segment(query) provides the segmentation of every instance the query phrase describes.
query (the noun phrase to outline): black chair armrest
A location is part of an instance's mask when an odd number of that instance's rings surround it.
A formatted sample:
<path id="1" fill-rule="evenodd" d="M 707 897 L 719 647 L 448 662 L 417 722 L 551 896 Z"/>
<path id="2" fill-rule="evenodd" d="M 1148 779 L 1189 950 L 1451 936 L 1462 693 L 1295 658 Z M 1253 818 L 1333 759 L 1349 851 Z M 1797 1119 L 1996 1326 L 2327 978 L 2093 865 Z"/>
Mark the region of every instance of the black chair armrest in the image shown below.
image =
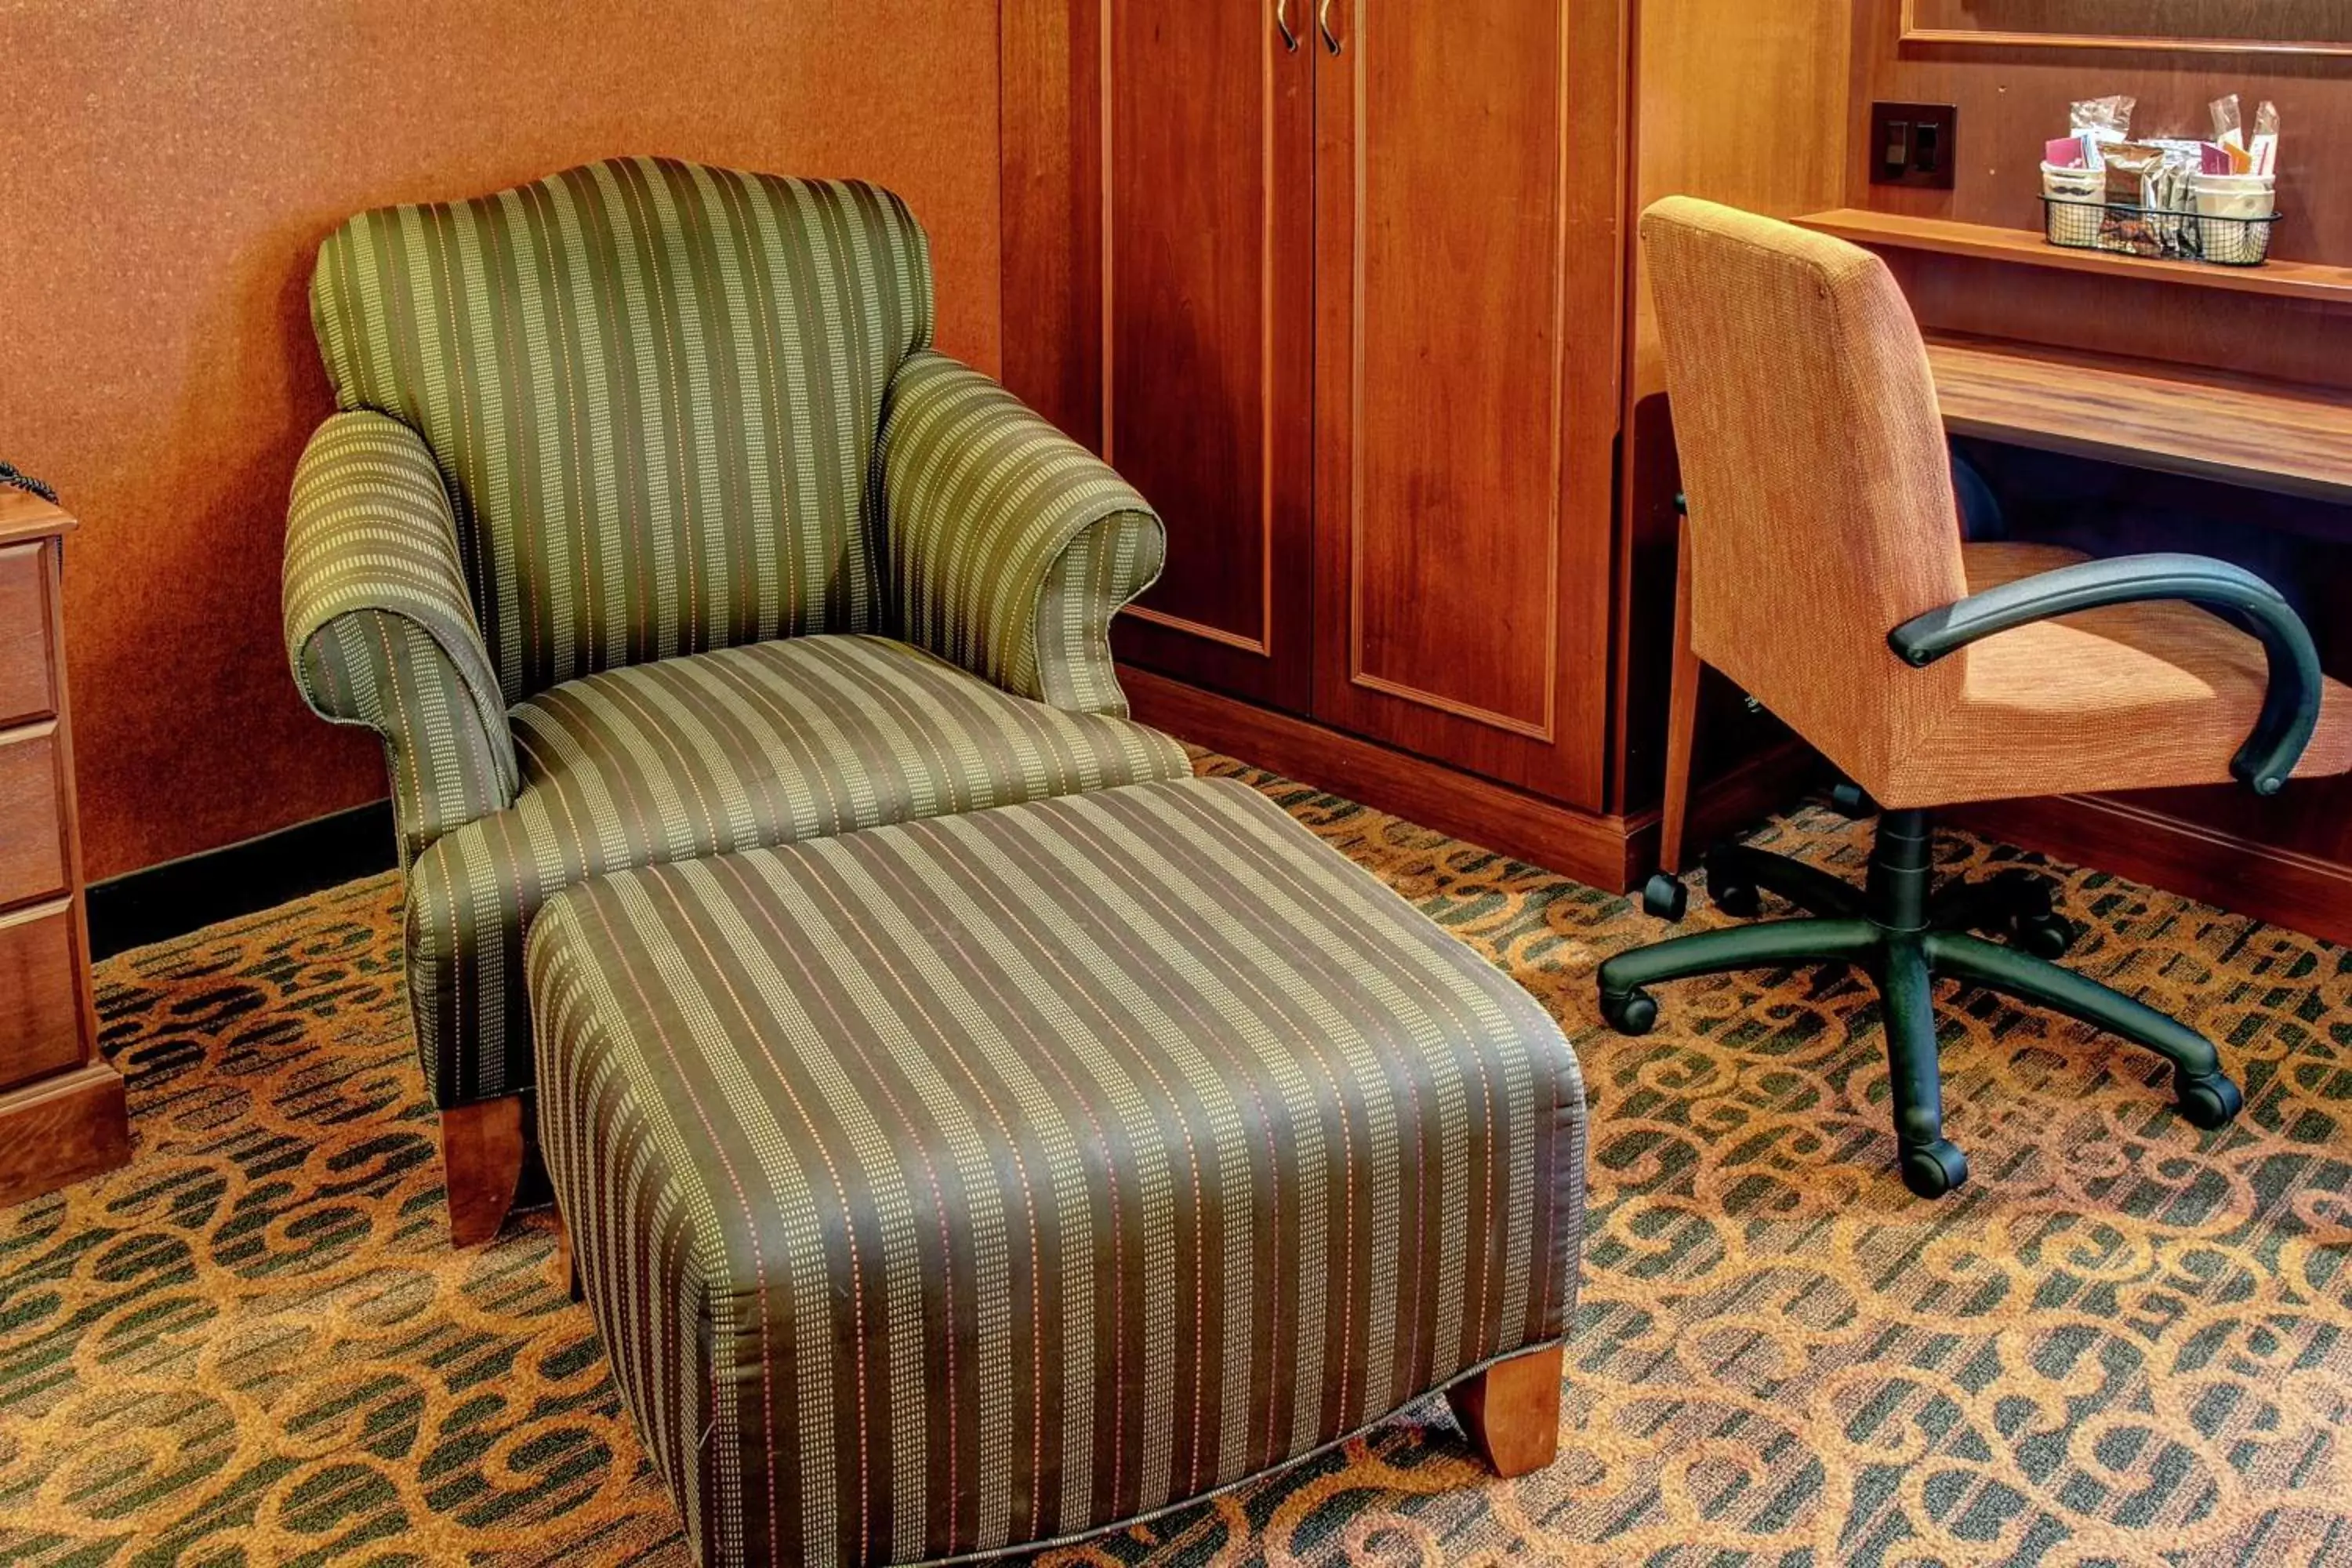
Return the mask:
<path id="1" fill-rule="evenodd" d="M 1927 613 L 1892 630 L 1888 646 L 1911 667 L 1924 668 L 1971 643 L 2023 626 L 2098 607 L 2151 601 L 2187 601 L 2224 615 L 2260 639 L 2268 657 L 2268 682 L 2263 708 L 2252 732 L 2231 763 L 2233 774 L 2263 795 L 2276 795 L 2299 762 L 2316 727 L 2324 682 L 2317 653 L 2306 626 L 2282 595 L 2261 577 L 2225 562 L 2195 555 L 2165 553 L 2086 561 L 1997 586 Z"/>

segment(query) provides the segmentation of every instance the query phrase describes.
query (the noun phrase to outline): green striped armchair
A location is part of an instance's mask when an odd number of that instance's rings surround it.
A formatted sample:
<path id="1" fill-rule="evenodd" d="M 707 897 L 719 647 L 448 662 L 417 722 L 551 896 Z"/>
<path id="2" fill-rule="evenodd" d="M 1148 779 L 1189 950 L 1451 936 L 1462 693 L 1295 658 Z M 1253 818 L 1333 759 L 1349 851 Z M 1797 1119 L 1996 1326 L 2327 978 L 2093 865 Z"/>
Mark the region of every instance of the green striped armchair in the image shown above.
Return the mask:
<path id="1" fill-rule="evenodd" d="M 440 1122 L 454 1238 L 462 1246 L 495 1234 L 516 1191 L 534 1060 L 521 954 L 531 916 L 563 887 L 607 872 L 1190 773 L 1180 747 L 1129 719 L 1107 645 L 1110 617 L 1158 574 L 1165 544 L 1160 521 L 1132 489 L 985 377 L 935 352 L 928 241 L 903 203 L 882 189 L 635 159 L 603 162 L 474 201 L 377 209 L 347 221 L 322 245 L 311 286 L 313 321 L 338 404 L 302 455 L 292 487 L 284 574 L 285 636 L 296 681 L 316 712 L 382 737 L 406 879 L 406 967 L 416 1044 Z"/>

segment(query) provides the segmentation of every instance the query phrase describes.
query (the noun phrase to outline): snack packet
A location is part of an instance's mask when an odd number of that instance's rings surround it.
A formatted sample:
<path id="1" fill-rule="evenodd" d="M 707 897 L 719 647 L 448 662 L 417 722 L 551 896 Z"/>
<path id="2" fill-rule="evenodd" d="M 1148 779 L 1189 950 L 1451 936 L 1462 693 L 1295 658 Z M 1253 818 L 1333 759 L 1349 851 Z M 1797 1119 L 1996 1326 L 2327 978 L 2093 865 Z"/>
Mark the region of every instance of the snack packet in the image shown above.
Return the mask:
<path id="1" fill-rule="evenodd" d="M 2201 170 L 2208 174 L 2246 174 L 2253 171 L 2253 160 L 2244 137 L 2240 100 L 2235 93 L 2215 100 L 2210 106 L 2213 133 Z"/>
<path id="2" fill-rule="evenodd" d="M 2152 220 L 2157 210 L 2150 201 L 2166 159 L 2162 148 L 2121 141 L 2105 145 L 2105 202 L 2100 230 L 2100 248 L 2151 258 L 2164 254 L 2160 226 Z"/>
<path id="3" fill-rule="evenodd" d="M 2083 144 L 2086 166 L 2096 169 L 2105 167 L 2104 149 L 2109 145 L 2126 142 L 2137 100 L 2123 94 L 2081 101 L 2071 106 L 2070 131 Z"/>
<path id="4" fill-rule="evenodd" d="M 2212 142 L 2219 146 L 2244 149 L 2245 144 L 2242 125 L 2240 99 L 2235 93 L 2213 100 L 2210 106 L 2213 129 Z"/>
<path id="5" fill-rule="evenodd" d="M 2280 124 L 2278 112 L 2273 103 L 2265 100 L 2257 109 L 2250 149 L 2252 164 L 2252 173 L 2272 176 L 2275 172 Z"/>

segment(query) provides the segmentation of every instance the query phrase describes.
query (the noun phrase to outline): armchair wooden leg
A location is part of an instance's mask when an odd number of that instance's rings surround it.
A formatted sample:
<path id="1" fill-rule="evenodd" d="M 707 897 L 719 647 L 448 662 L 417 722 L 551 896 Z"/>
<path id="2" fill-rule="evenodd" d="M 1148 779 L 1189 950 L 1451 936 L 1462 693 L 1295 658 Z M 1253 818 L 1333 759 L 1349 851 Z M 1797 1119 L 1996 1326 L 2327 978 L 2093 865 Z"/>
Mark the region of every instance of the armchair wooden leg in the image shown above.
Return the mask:
<path id="1" fill-rule="evenodd" d="M 572 1303 L 579 1303 L 585 1300 L 577 1258 L 568 1225 L 558 1211 L 556 1219 L 557 1232 L 553 1270 L 555 1283 Z"/>
<path id="2" fill-rule="evenodd" d="M 1553 1345 L 1497 1363 L 1448 1388 L 1445 1395 L 1465 1436 L 1498 1476 L 1507 1480 L 1548 1467 L 1558 1454 L 1564 1348 Z"/>
<path id="3" fill-rule="evenodd" d="M 519 1095 L 445 1110 L 440 1114 L 440 1131 L 452 1245 L 466 1248 L 489 1240 L 497 1236 L 517 1194 L 524 1160 L 523 1100 Z"/>

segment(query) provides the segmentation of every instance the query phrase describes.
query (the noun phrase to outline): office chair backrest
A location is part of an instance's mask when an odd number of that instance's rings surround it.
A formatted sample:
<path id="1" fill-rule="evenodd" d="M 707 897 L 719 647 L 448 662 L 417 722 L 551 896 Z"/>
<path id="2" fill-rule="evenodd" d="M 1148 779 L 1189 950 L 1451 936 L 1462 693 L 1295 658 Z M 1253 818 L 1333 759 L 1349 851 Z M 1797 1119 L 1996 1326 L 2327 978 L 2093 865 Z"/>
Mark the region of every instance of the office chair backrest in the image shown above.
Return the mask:
<path id="1" fill-rule="evenodd" d="M 432 449 L 452 497 L 479 625 L 509 704 L 569 679 L 608 668 L 791 635 L 880 629 L 872 464 L 890 377 L 932 335 L 932 279 L 924 234 L 898 197 L 865 183 L 787 179 L 662 159 L 611 159 L 471 201 L 383 208 L 350 218 L 322 244 L 310 288 L 314 325 L 340 407 L 378 409 L 417 430 Z"/>
<path id="2" fill-rule="evenodd" d="M 1885 641 L 1892 627 L 1967 593 L 1946 440 L 1923 343 L 1906 302 L 1882 261 L 1857 247 L 1718 205 L 1676 196 L 1651 207 L 1640 225 L 1655 300 L 1692 537 L 1692 634 L 1696 651 L 1852 774 L 1872 778 L 1954 701 L 1965 674 L 1965 653 L 1924 671 L 1904 666 Z"/>

